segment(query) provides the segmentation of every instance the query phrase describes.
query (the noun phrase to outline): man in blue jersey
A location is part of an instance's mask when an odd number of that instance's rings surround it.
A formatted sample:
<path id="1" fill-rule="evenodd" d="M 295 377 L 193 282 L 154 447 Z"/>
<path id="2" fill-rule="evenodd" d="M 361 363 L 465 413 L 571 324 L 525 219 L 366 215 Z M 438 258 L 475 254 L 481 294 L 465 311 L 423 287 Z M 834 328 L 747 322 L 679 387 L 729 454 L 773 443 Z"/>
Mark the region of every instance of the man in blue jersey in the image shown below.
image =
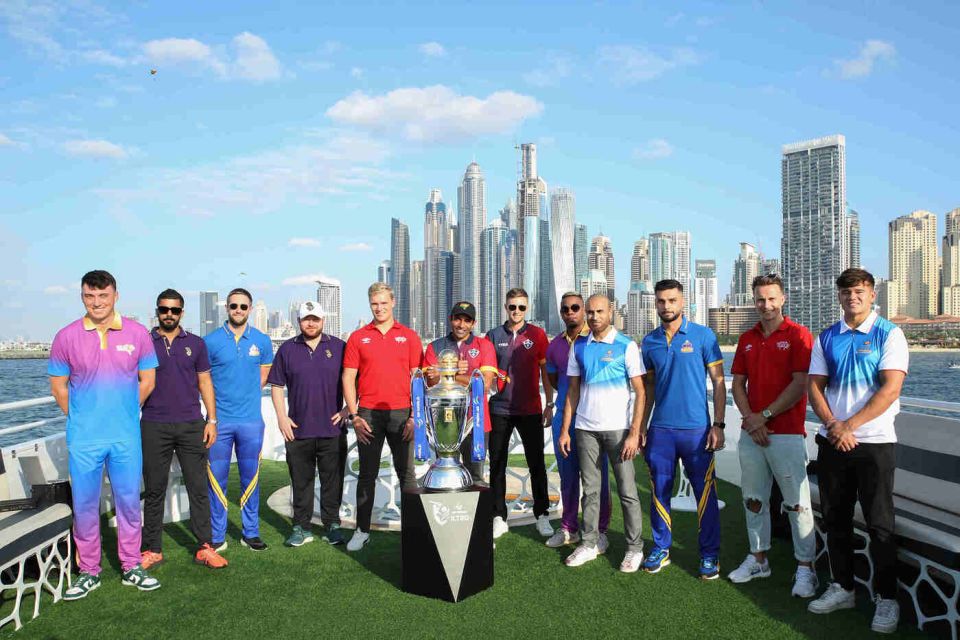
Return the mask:
<path id="1" fill-rule="evenodd" d="M 855 607 L 854 578 L 853 516 L 855 505 L 859 500 L 870 538 L 870 553 L 874 566 L 877 603 L 871 629 L 877 632 L 894 633 L 900 618 L 897 600 L 897 555 L 894 534 L 894 513 L 893 492 L 896 461 L 894 420 L 899 411 L 899 398 L 909 361 L 908 346 L 902 330 L 872 309 L 876 298 L 874 277 L 863 269 L 846 269 L 837 279 L 838 298 L 843 311 L 843 319 L 822 332 L 813 346 L 809 375 L 809 394 L 811 407 L 823 423 L 816 438 L 818 446 L 818 485 L 833 581 L 821 597 L 809 604 L 809 611 L 820 614 Z"/>
<path id="2" fill-rule="evenodd" d="M 264 430 L 261 408 L 261 389 L 265 383 L 273 360 L 272 344 L 270 338 L 247 323 L 253 298 L 247 290 L 238 288 L 231 291 L 227 298 L 228 322 L 205 337 L 210 360 L 218 423 L 218 438 L 209 451 L 209 487 L 213 546 L 219 552 L 226 549 L 227 507 L 227 486 L 231 458 L 235 449 L 242 490 L 240 501 L 242 524 L 241 544 L 255 551 L 266 551 L 267 545 L 259 538 L 259 469 Z"/>
<path id="3" fill-rule="evenodd" d="M 655 546 L 643 563 L 644 570 L 654 574 L 670 563 L 669 553 L 672 542 L 672 527 L 670 505 L 677 459 L 681 460 L 694 491 L 698 506 L 700 564 L 699 577 L 710 581 L 719 577 L 720 527 L 713 452 L 724 447 L 724 424 L 726 391 L 723 372 L 723 360 L 716 337 L 711 329 L 689 321 L 683 313 L 684 302 L 683 285 L 677 280 L 669 279 L 656 282 L 655 289 L 656 309 L 662 325 L 646 335 L 642 342 L 641 349 L 646 370 L 645 379 L 646 400 L 643 419 L 646 430 L 645 457 L 651 474 L 652 488 L 651 523 Z M 711 424 L 706 395 L 706 378 L 709 374 L 712 383 L 714 418 Z"/>

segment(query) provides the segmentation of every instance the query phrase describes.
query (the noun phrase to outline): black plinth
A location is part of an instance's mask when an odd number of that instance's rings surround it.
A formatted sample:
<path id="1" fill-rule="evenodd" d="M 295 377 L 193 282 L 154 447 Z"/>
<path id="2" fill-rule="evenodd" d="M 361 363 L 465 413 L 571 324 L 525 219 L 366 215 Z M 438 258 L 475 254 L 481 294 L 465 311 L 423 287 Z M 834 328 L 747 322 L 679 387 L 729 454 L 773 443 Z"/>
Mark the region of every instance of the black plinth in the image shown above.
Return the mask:
<path id="1" fill-rule="evenodd" d="M 402 527 L 402 587 L 404 591 L 423 596 L 456 602 L 492 586 L 494 577 L 492 523 L 492 498 L 488 487 L 475 486 L 461 492 L 428 492 L 418 488 L 403 491 L 401 507 Z"/>

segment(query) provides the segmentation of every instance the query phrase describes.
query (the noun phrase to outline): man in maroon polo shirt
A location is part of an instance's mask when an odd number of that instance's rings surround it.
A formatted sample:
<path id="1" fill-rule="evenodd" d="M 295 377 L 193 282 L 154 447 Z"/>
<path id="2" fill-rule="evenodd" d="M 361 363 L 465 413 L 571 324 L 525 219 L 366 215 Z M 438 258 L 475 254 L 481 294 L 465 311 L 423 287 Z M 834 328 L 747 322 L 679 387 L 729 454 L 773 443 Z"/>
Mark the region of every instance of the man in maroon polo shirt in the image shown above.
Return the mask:
<path id="1" fill-rule="evenodd" d="M 415 332 L 395 321 L 393 314 L 395 303 L 393 289 L 388 285 L 378 281 L 368 288 L 368 298 L 373 317 L 372 322 L 350 334 L 345 349 L 342 380 L 345 404 L 356 434 L 359 459 L 359 473 L 356 492 L 357 528 L 347 547 L 348 551 L 359 551 L 368 541 L 375 491 L 384 439 L 390 447 L 396 472 L 402 488 L 416 484 L 414 472 L 410 382 L 412 374 L 422 365 L 422 347 L 420 339 Z"/>
<path id="2" fill-rule="evenodd" d="M 534 514 L 540 534 L 548 538 L 554 534 L 548 515 L 549 501 L 544 455 L 544 426 L 551 426 L 553 410 L 553 392 L 545 365 L 548 340 L 543 330 L 524 321 L 529 302 L 526 291 L 518 287 L 507 292 L 505 304 L 508 319 L 504 324 L 494 328 L 486 335 L 496 349 L 499 370 L 505 375 L 505 383 L 500 391 L 489 399 L 492 427 L 490 438 L 490 483 L 494 501 L 493 535 L 496 539 L 508 531 L 506 500 L 506 469 L 512 431 L 516 428 L 521 438 L 530 475 L 534 500 Z M 540 397 L 541 380 L 548 405 L 543 409 Z"/>
<path id="3" fill-rule="evenodd" d="M 783 495 L 783 508 L 788 514 L 791 525 L 795 557 L 798 562 L 792 593 L 795 597 L 814 597 L 818 583 L 812 564 L 815 559 L 816 543 L 809 485 L 806 470 L 807 459 L 805 433 L 807 373 L 811 360 L 812 337 L 808 329 L 783 316 L 782 310 L 785 300 L 782 281 L 778 275 L 757 276 L 752 283 L 755 303 L 760 322 L 740 337 L 732 368 L 734 400 L 743 418 L 738 447 L 742 478 L 741 482 L 750 552 L 740 566 L 728 575 L 732 582 L 741 583 L 771 575 L 766 553 L 770 547 L 770 525 L 769 499 L 773 480 L 777 482 Z"/>
<path id="4" fill-rule="evenodd" d="M 321 520 L 325 530 L 324 538 L 330 545 L 343 543 L 339 513 L 342 497 L 347 449 L 341 376 L 345 344 L 340 338 L 323 333 L 323 313 L 318 302 L 306 301 L 299 307 L 299 326 L 302 333 L 280 345 L 267 379 L 280 430 L 284 438 L 293 500 L 293 531 L 284 543 L 288 547 L 298 547 L 313 541 L 311 525 L 314 509 L 314 481 L 319 472 L 321 486 Z M 283 387 L 287 387 L 287 402 L 284 401 Z"/>
<path id="5" fill-rule="evenodd" d="M 223 568 L 229 563 L 212 548 L 210 511 L 207 484 L 207 451 L 217 438 L 216 409 L 207 348 L 203 339 L 179 327 L 184 307 L 183 295 L 172 289 L 167 289 L 158 295 L 156 310 L 159 326 L 150 332 L 159 364 L 154 391 L 143 404 L 141 416 L 141 429 L 144 487 L 144 507 L 141 566 L 146 569 L 164 561 L 161 549 L 164 505 L 172 456 L 176 452 L 189 499 L 191 528 L 200 546 L 195 555 L 195 562 L 213 568 Z M 201 398 L 207 415 L 206 421 L 200 411 Z"/>

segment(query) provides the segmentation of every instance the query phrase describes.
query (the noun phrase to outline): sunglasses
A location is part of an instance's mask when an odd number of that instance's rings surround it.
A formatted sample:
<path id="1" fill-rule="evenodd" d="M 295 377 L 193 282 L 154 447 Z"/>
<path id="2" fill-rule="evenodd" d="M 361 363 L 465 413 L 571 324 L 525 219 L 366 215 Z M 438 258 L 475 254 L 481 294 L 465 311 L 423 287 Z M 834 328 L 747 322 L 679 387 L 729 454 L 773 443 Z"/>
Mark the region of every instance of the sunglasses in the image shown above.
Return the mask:
<path id="1" fill-rule="evenodd" d="M 235 310 L 239 308 L 239 309 L 243 311 L 247 311 L 249 309 L 249 305 L 245 304 L 232 303 L 228 306 L 230 310 Z"/>
<path id="2" fill-rule="evenodd" d="M 515 311 L 517 310 L 524 311 L 528 310 L 526 305 L 519 305 L 511 304 L 507 307 L 509 311 Z"/>
<path id="3" fill-rule="evenodd" d="M 578 312 L 582 307 L 578 304 L 574 304 L 569 306 L 564 305 L 560 307 L 561 312 L 565 314 L 569 312 Z"/>
<path id="4" fill-rule="evenodd" d="M 158 315 L 171 314 L 177 316 L 181 315 L 183 309 L 182 307 L 178 307 L 158 306 L 157 309 Z"/>

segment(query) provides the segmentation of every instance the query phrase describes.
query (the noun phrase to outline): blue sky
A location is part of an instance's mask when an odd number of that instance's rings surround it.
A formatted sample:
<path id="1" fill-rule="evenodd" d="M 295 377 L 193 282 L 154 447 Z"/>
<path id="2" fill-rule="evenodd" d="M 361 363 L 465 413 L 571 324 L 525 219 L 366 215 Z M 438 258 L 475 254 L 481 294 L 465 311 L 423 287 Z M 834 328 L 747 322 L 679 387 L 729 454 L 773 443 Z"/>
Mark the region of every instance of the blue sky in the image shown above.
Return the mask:
<path id="1" fill-rule="evenodd" d="M 187 295 L 187 327 L 196 321 L 196 291 L 245 285 L 274 309 L 313 295 L 311 276 L 323 274 L 343 281 L 345 325 L 367 315 L 364 290 L 389 252 L 389 217 L 398 216 L 410 225 L 414 258 L 422 254 L 422 208 L 430 188 L 439 187 L 452 207 L 462 170 L 475 157 L 487 178 L 488 219 L 515 190 L 515 142 L 538 142 L 541 173 L 550 186 L 568 186 L 576 192 L 578 221 L 613 238 L 620 295 L 626 290 L 633 240 L 654 231 L 690 229 L 694 257 L 718 259 L 721 293 L 726 292 L 738 241 L 754 241 L 769 256 L 780 254 L 780 145 L 839 132 L 847 137 L 848 201 L 862 216 L 863 262 L 879 276 L 887 273 L 887 221 L 920 208 L 942 214 L 960 204 L 956 187 L 960 85 L 954 28 L 960 21 L 956 3 L 602 3 L 323 3 L 201 3 L 145 2 L 98 5 L 91 1 L 8 0 L 0 6 L 0 338 L 45 338 L 82 313 L 77 280 L 89 268 L 108 268 L 119 279 L 122 311 L 147 318 L 156 292 L 173 285 Z"/>

